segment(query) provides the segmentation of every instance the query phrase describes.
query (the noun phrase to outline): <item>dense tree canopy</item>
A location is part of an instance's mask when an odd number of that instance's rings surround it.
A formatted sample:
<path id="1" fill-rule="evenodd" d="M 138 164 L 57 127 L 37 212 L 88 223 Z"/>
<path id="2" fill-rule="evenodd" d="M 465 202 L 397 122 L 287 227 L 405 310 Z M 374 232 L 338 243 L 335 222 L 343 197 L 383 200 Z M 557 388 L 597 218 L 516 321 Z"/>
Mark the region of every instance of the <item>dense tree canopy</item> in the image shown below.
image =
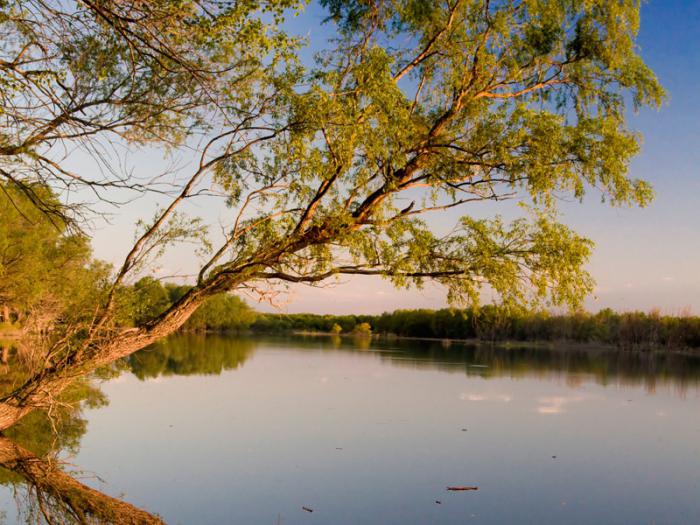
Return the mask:
<path id="1" fill-rule="evenodd" d="M 429 278 L 444 285 L 452 302 L 477 303 L 486 288 L 507 304 L 578 305 L 593 285 L 584 267 L 592 244 L 557 221 L 557 201 L 560 196 L 582 197 L 592 187 L 613 205 L 647 204 L 652 192 L 646 183 L 628 177 L 628 168 L 641 140 L 626 124 L 628 106 L 659 106 L 664 94 L 640 57 L 635 42 L 639 21 L 639 0 L 446 0 L 431 2 L 408 0 L 322 0 L 335 36 L 312 65 L 298 60 L 300 42 L 281 31 L 283 17 L 302 5 L 291 0 L 115 2 L 80 0 L 58 3 L 30 0 L 0 3 L 0 29 L 7 43 L 0 55 L 3 124 L 0 133 L 0 174 L 43 212 L 68 221 L 77 215 L 32 191 L 37 181 L 61 187 L 88 186 L 106 200 L 114 187 L 137 191 L 163 191 L 173 198 L 149 220 L 145 218 L 102 303 L 80 337 L 67 339 L 48 368 L 0 404 L 0 428 L 15 420 L 48 389 L 59 388 L 71 377 L 127 355 L 180 327 L 208 297 L 240 288 L 267 298 L 281 282 L 319 284 L 337 275 L 378 275 L 400 286 L 422 285 Z M 122 329 L 115 315 L 131 280 L 171 243 L 188 238 L 209 249 L 202 220 L 181 214 L 182 204 L 203 196 L 229 206 L 222 234 L 199 269 L 196 284 L 163 312 L 133 329 Z M 153 173 L 153 180 L 138 180 L 109 161 L 106 150 L 133 153 L 144 145 L 176 151 L 187 158 L 189 171 Z M 511 224 L 497 217 L 485 220 L 468 211 L 470 203 L 518 199 L 527 211 Z M 449 209 L 461 214 L 448 233 L 432 230 L 424 217 Z M 69 160 L 76 146 L 103 170 L 76 174 Z M 160 186 L 163 173 L 173 175 L 167 191 Z"/>
<path id="2" fill-rule="evenodd" d="M 437 310 L 398 310 L 376 315 L 260 314 L 251 327 L 253 331 L 264 333 L 302 333 L 307 332 L 352 333 L 359 324 L 368 324 L 372 332 L 380 335 L 416 338 L 494 341 L 561 342 L 592 343 L 627 348 L 658 349 L 700 349 L 700 316 L 663 316 L 656 312 L 634 312 L 616 313 L 606 308 L 595 314 L 580 311 L 555 315 L 545 311 L 516 310 L 499 308 L 493 305 L 486 305 L 478 308 L 448 308 Z"/>
<path id="3" fill-rule="evenodd" d="M 2 183 L 0 187 L 0 308 L 7 309 L 19 320 L 26 324 L 34 324 L 42 327 L 62 317 L 64 321 L 88 316 L 97 305 L 100 292 L 109 273 L 105 265 L 92 261 L 89 240 L 84 236 L 67 232 L 64 223 L 51 221 L 15 186 Z M 59 206 L 57 199 L 46 187 L 32 186 L 32 193 L 51 205 Z"/>
<path id="4" fill-rule="evenodd" d="M 204 302 L 182 327 L 187 331 L 239 331 L 245 329 L 255 321 L 256 312 L 239 297 L 224 293 L 220 293 L 207 298 Z M 164 284 L 152 277 L 148 276 L 140 279 L 131 287 L 124 290 L 131 295 L 124 313 L 125 321 L 133 325 L 142 325 L 156 318 L 173 304 L 184 296 L 193 287 L 185 285 Z"/>

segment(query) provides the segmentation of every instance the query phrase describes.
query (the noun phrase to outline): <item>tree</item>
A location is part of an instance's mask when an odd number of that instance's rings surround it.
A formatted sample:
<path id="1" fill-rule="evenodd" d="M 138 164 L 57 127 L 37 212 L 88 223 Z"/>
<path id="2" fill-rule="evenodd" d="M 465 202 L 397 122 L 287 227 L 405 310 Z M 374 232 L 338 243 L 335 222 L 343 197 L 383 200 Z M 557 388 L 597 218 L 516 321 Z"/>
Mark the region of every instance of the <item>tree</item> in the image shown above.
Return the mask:
<path id="1" fill-rule="evenodd" d="M 366 336 L 371 335 L 371 327 L 369 323 L 364 322 L 355 326 L 353 333 L 357 335 Z"/>
<path id="2" fill-rule="evenodd" d="M 136 325 L 141 325 L 154 318 L 167 309 L 171 302 L 169 292 L 159 281 L 152 277 L 148 276 L 140 279 L 134 284 L 133 291 L 131 314 Z"/>
<path id="3" fill-rule="evenodd" d="M 246 304 L 243 300 L 238 297 L 227 294 L 217 294 L 207 299 L 187 321 L 184 328 L 195 330 L 234 331 L 240 331 L 246 329 L 255 321 L 256 315 L 255 311 Z"/>
<path id="4" fill-rule="evenodd" d="M 26 328 L 32 327 L 36 332 L 45 329 L 53 323 L 59 321 L 66 323 L 85 319 L 97 304 L 100 292 L 109 273 L 105 265 L 91 259 L 89 239 L 83 235 L 72 233 L 65 228 L 63 223 L 50 222 L 25 194 L 12 185 L 0 182 L 0 307 L 9 312 Z M 50 206 L 60 206 L 55 196 L 47 187 L 36 184 L 30 190 Z"/>
<path id="5" fill-rule="evenodd" d="M 96 2 L 83 0 L 63 9 L 38 0 L 4 4 L 3 30 L 14 36 L 0 65 L 4 84 L 12 89 L 3 109 L 11 117 L 3 132 L 3 176 L 23 190 L 32 179 L 86 184 L 103 193 L 115 185 L 145 191 L 154 187 L 123 176 L 96 181 L 68 172 L 55 149 L 78 140 L 88 148 L 114 139 L 130 150 L 146 142 L 197 154 L 190 176 L 179 185 L 173 199 L 142 227 L 99 310 L 79 340 L 72 339 L 49 367 L 0 401 L 0 428 L 5 428 L 73 378 L 135 351 L 179 328 L 209 296 L 240 289 L 266 296 L 278 283 L 321 283 L 337 275 L 377 275 L 391 280 L 397 287 L 420 286 L 429 278 L 445 285 L 451 302 L 477 303 L 483 286 L 488 286 L 507 304 L 577 305 L 593 284 L 584 269 L 592 244 L 556 221 L 557 196 L 567 194 L 580 198 L 592 186 L 614 205 L 646 204 L 652 196 L 648 184 L 627 177 L 628 163 L 638 149 L 639 137 L 625 126 L 626 104 L 659 106 L 664 92 L 635 49 L 639 12 L 638 0 L 447 0 L 435 3 L 404 0 L 322 0 L 338 37 L 312 68 L 303 68 L 295 58 L 298 42 L 277 30 L 283 14 L 294 2 Z M 195 286 L 158 316 L 133 329 L 121 329 L 112 322 L 123 284 L 171 242 L 202 237 L 202 223 L 177 213 L 182 204 L 213 188 L 232 210 L 224 238 L 202 263 Z M 507 224 L 499 218 L 484 221 L 464 214 L 448 235 L 433 232 L 422 216 L 475 203 L 517 198 L 530 208 L 529 216 Z"/>

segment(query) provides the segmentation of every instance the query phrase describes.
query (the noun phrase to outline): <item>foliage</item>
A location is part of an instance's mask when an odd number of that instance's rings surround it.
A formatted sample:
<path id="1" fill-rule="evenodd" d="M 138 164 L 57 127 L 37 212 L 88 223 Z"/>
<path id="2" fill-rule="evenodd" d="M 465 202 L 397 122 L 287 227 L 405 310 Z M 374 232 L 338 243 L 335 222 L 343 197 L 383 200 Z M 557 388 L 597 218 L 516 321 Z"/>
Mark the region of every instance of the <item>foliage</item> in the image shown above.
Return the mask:
<path id="1" fill-rule="evenodd" d="M 240 331 L 245 329 L 255 321 L 256 313 L 243 300 L 236 296 L 224 293 L 210 296 L 188 320 L 182 328 L 186 331 Z M 170 283 L 163 284 L 155 278 L 147 276 L 140 279 L 131 287 L 121 293 L 130 297 L 128 319 L 136 326 L 142 325 L 156 318 L 187 293 L 192 287 L 185 285 L 177 285 Z"/>
<path id="2" fill-rule="evenodd" d="M 344 323 L 343 332 L 357 332 L 364 324 L 372 331 L 379 334 L 421 338 L 458 339 L 477 339 L 487 341 L 563 341 L 610 344 L 621 347 L 666 348 L 700 348 L 700 317 L 684 316 L 663 316 L 657 313 L 632 312 L 618 313 L 605 309 L 595 314 L 580 312 L 564 315 L 555 315 L 541 311 L 507 310 L 489 305 L 480 308 L 427 310 L 398 310 L 380 315 L 344 316 L 306 314 L 261 314 L 251 328 L 260 332 L 298 332 L 311 331 L 334 332 L 333 327 Z"/>
<path id="3" fill-rule="evenodd" d="M 136 325 L 140 325 L 162 313 L 170 304 L 171 300 L 168 292 L 159 280 L 147 276 L 140 279 L 134 284 L 132 297 L 133 305 L 132 313 L 133 321 Z"/>
<path id="4" fill-rule="evenodd" d="M 423 2 L 400 0 L 322 0 L 338 38 L 307 71 L 294 60 L 300 43 L 279 29 L 286 10 L 301 7 L 291 0 L 227 3 L 186 1 L 160 3 L 152 8 L 122 2 L 48 5 L 42 2 L 4 2 L 1 26 L 10 39 L 0 77 L 9 91 L 4 112 L 13 116 L 6 126 L 1 154 L 17 165 L 3 177 L 23 190 L 35 180 L 81 182 L 101 191 L 114 185 L 147 191 L 128 177 L 99 184 L 62 169 L 51 157 L 49 146 L 77 140 L 120 140 L 132 145 L 152 142 L 174 148 L 203 139 L 198 167 L 174 201 L 143 226 L 113 285 L 117 291 L 127 273 L 141 271 L 148 257 L 187 237 L 206 247 L 198 217 L 188 218 L 175 210 L 206 174 L 237 213 L 224 243 L 201 269 L 197 289 L 205 295 L 261 281 L 319 282 L 339 274 L 383 275 L 399 287 L 421 286 L 427 278 L 444 284 L 453 303 L 476 303 L 485 285 L 508 304 L 578 305 L 593 284 L 584 269 L 592 244 L 557 222 L 556 197 L 566 193 L 580 199 L 593 186 L 613 205 L 646 204 L 652 196 L 648 184 L 626 177 L 630 159 L 638 150 L 639 137 L 625 126 L 626 104 L 658 106 L 665 94 L 637 53 L 635 41 L 639 23 L 639 3 L 635 0 L 606 1 L 534 0 Z M 422 219 L 422 215 L 479 201 L 495 201 L 517 197 L 531 208 L 526 217 L 508 224 L 498 218 L 487 220 L 464 214 L 448 236 L 436 235 Z M 61 207 L 34 192 L 42 210 Z M 31 109 L 44 106 L 50 115 L 36 120 Z M 52 101 L 70 99 L 64 107 Z M 25 95 L 30 105 L 16 103 Z"/>
<path id="5" fill-rule="evenodd" d="M 86 318 L 97 305 L 110 269 L 106 265 L 91 259 L 89 240 L 84 236 L 68 232 L 62 223 L 53 221 L 38 209 L 28 197 L 14 186 L 2 183 L 0 187 L 0 306 L 9 307 L 16 318 L 25 324 L 32 321 L 45 325 L 60 318 L 65 321 Z M 56 198 L 47 187 L 33 186 L 32 191 L 46 202 L 58 205 Z"/>
<path id="6" fill-rule="evenodd" d="M 183 327 L 188 330 L 199 330 L 222 331 L 226 330 L 240 331 L 248 327 L 255 321 L 256 313 L 243 300 L 236 296 L 225 294 L 220 294 L 209 297 L 188 320 Z"/>
<path id="7" fill-rule="evenodd" d="M 41 0 L 10 0 L 0 2 L 0 31 L 4 44 L 0 57 L 0 88 L 3 93 L 0 111 L 5 117 L 0 133 L 0 176 L 30 195 L 38 207 L 58 220 L 74 224 L 86 210 L 74 207 L 58 207 L 32 191 L 33 183 L 40 181 L 61 189 L 91 188 L 99 197 L 111 190 L 127 188 L 147 190 L 145 186 L 120 175 L 104 153 L 102 139 L 121 141 L 133 147 L 152 144 L 172 149 L 184 143 L 192 134 L 211 131 L 212 116 L 225 114 L 229 122 L 238 122 L 263 102 L 266 94 L 259 86 L 273 79 L 266 76 L 297 47 L 279 28 L 283 11 L 296 4 L 291 0 L 257 0 L 242 2 L 220 2 L 216 0 L 191 0 L 148 2 L 97 2 L 87 1 L 45 2 Z M 64 158 L 54 156 L 52 146 L 82 142 L 84 153 L 91 153 L 105 171 L 94 174 L 74 172 Z"/>
<path id="8" fill-rule="evenodd" d="M 251 326 L 251 329 L 258 332 L 272 333 L 297 332 L 303 331 L 310 332 L 334 332 L 334 326 L 340 327 L 340 331 L 344 333 L 352 332 L 357 324 L 367 321 L 373 317 L 369 315 L 358 315 L 302 314 L 281 314 L 259 313 L 255 321 Z"/>
<path id="9" fill-rule="evenodd" d="M 363 322 L 356 325 L 353 330 L 353 333 L 359 335 L 370 335 L 371 333 L 371 326 L 368 322 Z"/>
<path id="10" fill-rule="evenodd" d="M 636 53 L 634 39 L 638 23 L 638 2 L 575 2 L 556 0 L 488 2 L 469 1 L 421 3 L 400 1 L 367 2 L 326 0 L 340 35 L 336 47 L 325 53 L 309 77 L 310 88 L 290 91 L 284 102 L 297 126 L 265 143 L 266 156 L 252 155 L 216 175 L 224 187 L 236 186 L 231 201 L 239 202 L 240 187 L 235 181 L 264 176 L 266 197 L 275 215 L 265 210 L 245 224 L 260 226 L 230 240 L 236 255 L 223 266 L 231 274 L 247 269 L 241 277 L 315 283 L 338 274 L 381 275 L 400 287 L 423 284 L 426 278 L 445 284 L 453 301 L 475 303 L 486 284 L 507 304 L 545 303 L 576 306 L 593 285 L 583 267 L 590 253 L 590 243 L 556 222 L 556 197 L 567 193 L 581 199 L 588 187 L 597 187 L 613 205 L 646 204 L 652 195 L 646 183 L 626 178 L 629 160 L 638 150 L 638 137 L 625 127 L 625 100 L 656 106 L 664 93 Z M 499 218 L 488 220 L 463 216 L 448 236 L 432 233 L 421 215 L 474 202 L 517 198 L 533 207 L 529 218 L 507 224 Z M 254 264 L 262 269 L 251 277 L 247 270 Z"/>

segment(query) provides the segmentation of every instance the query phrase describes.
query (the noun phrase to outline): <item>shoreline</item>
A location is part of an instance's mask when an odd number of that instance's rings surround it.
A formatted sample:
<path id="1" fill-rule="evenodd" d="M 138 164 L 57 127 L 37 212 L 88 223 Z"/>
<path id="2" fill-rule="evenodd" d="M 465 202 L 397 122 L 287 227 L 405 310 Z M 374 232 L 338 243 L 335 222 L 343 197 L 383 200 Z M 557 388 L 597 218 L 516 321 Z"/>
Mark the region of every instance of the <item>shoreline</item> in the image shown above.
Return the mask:
<path id="1" fill-rule="evenodd" d="M 393 334 L 376 333 L 368 334 L 343 333 L 337 334 L 332 332 L 293 330 L 278 332 L 253 331 L 248 333 L 259 335 L 287 335 L 323 337 L 360 338 L 367 338 L 388 341 L 394 340 L 405 341 L 419 341 L 444 343 L 447 347 L 452 344 L 456 344 L 468 346 L 493 347 L 504 349 L 526 349 L 531 348 L 553 350 L 570 351 L 637 352 L 655 354 L 666 353 L 700 356 L 700 349 L 689 347 L 668 347 L 644 345 L 630 346 L 615 345 L 610 343 L 590 341 L 586 342 L 565 339 L 557 340 L 518 340 L 508 339 L 491 341 L 475 338 L 448 338 L 401 336 Z"/>

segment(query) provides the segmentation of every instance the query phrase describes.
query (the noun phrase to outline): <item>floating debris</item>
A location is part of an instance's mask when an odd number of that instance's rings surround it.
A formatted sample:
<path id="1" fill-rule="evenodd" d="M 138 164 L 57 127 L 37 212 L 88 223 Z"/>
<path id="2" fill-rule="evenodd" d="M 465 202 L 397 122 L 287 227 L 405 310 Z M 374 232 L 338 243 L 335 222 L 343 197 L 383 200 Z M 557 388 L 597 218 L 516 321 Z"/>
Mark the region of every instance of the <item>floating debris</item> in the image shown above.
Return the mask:
<path id="1" fill-rule="evenodd" d="M 448 486 L 447 489 L 449 491 L 474 491 L 478 490 L 478 486 Z"/>
<path id="2" fill-rule="evenodd" d="M 313 511 L 313 509 L 308 507 L 302 506 L 302 510 L 307 512 L 312 513 Z"/>

